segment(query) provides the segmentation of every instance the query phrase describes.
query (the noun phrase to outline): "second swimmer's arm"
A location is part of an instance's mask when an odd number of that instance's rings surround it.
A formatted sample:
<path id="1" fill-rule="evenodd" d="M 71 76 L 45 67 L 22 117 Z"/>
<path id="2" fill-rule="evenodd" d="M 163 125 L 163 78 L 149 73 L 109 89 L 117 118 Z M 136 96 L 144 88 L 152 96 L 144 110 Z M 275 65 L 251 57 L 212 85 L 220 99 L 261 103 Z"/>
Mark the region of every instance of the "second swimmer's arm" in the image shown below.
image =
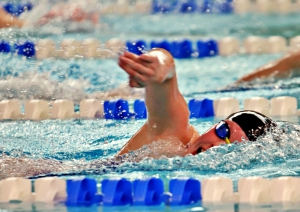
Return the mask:
<path id="1" fill-rule="evenodd" d="M 255 71 L 251 73 L 246 75 L 238 80 L 237 80 L 236 84 L 253 80 L 259 78 L 264 78 L 272 76 L 274 77 L 281 78 L 289 76 L 289 74 L 293 71 L 300 69 L 300 52 L 299 50 L 297 51 L 289 52 L 281 58 L 277 60 L 267 64 L 259 68 Z"/>

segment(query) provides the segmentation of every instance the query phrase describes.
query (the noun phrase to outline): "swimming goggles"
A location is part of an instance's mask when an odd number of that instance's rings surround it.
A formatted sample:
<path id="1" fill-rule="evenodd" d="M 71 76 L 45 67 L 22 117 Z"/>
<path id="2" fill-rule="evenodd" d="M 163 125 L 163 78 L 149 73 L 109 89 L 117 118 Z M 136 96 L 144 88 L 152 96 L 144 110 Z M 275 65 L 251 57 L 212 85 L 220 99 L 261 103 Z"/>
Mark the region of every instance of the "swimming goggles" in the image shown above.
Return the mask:
<path id="1" fill-rule="evenodd" d="M 221 121 L 215 128 L 215 132 L 218 137 L 226 141 L 227 144 L 230 144 L 230 139 L 229 141 L 230 134 L 230 130 L 229 126 L 225 121 Z"/>

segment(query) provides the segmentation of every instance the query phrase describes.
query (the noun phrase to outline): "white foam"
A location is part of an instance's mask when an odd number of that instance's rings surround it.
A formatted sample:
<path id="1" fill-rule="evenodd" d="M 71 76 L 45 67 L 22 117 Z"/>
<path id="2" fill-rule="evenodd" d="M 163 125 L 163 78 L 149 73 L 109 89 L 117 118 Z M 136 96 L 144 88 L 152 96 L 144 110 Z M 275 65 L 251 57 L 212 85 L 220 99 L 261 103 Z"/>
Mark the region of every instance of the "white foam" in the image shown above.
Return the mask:
<path id="1" fill-rule="evenodd" d="M 63 172 L 63 170 L 69 169 L 69 167 L 56 160 L 39 159 L 35 159 L 23 157 L 16 158 L 3 155 L 0 159 L 0 179 L 4 179 L 11 176 L 16 177 L 24 177 L 33 176 L 41 174 L 45 174 L 55 172 Z"/>
<path id="2" fill-rule="evenodd" d="M 5 78 L 0 79 L 0 99 L 9 99 L 14 98 L 22 100 L 33 99 L 44 99 L 48 100 L 59 99 L 65 99 L 74 100 L 78 102 L 82 99 L 88 95 L 84 92 L 85 85 L 86 87 L 89 81 L 80 80 L 68 79 L 62 82 L 55 81 L 50 78 L 50 74 L 46 73 L 27 72 L 21 74 L 17 77 L 9 76 Z"/>
<path id="3" fill-rule="evenodd" d="M 182 156 L 186 155 L 186 147 L 182 144 L 183 143 L 176 138 L 169 137 L 171 138 L 156 141 L 144 146 L 140 149 L 126 155 L 123 157 L 127 159 L 126 160 L 134 161 L 138 161 L 142 160 L 146 158 L 162 158 L 169 157 Z"/>

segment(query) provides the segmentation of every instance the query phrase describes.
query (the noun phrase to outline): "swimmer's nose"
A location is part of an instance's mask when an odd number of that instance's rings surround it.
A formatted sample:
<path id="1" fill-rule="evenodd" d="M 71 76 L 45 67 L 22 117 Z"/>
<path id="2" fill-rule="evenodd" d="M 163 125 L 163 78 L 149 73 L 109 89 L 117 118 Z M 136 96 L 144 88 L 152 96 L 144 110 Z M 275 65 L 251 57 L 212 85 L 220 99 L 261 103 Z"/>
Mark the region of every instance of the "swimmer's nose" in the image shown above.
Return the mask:
<path id="1" fill-rule="evenodd" d="M 211 128 L 192 143 L 188 146 L 187 151 L 188 154 L 192 154 L 194 155 L 207 150 L 212 147 L 227 143 L 225 141 L 225 140 L 218 138 L 216 134 L 215 133 L 215 128 L 214 126 Z"/>

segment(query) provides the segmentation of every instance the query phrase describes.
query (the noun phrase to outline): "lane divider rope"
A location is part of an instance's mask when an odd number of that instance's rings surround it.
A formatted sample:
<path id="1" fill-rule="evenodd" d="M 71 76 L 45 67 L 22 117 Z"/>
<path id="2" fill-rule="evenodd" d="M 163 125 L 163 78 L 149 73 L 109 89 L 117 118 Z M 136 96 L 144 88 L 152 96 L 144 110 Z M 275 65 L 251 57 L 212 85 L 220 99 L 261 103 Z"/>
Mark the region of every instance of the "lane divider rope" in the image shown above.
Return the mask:
<path id="1" fill-rule="evenodd" d="M 135 180 L 132 182 L 124 178 L 114 178 L 102 180 L 100 185 L 95 179 L 83 177 L 78 177 L 66 180 L 56 177 L 39 178 L 32 181 L 28 179 L 18 178 L 11 177 L 0 181 L 0 203 L 9 203 L 10 201 L 56 203 L 62 203 L 68 206 L 87 206 L 96 205 L 105 207 L 131 205 L 132 206 L 155 206 L 164 204 L 171 206 L 177 206 L 190 205 L 201 202 L 204 203 L 246 203 L 250 204 L 267 203 L 283 203 L 299 201 L 300 189 L 300 177 L 283 177 L 275 178 L 270 180 L 262 177 L 248 177 L 239 179 L 236 193 L 233 188 L 233 182 L 231 179 L 222 177 L 213 177 L 205 179 L 201 181 L 193 178 L 174 178 L 169 181 L 169 191 L 165 191 L 164 187 L 164 183 L 162 179 L 153 177 L 149 178 Z"/>
<path id="2" fill-rule="evenodd" d="M 154 40 L 147 42 L 144 40 L 125 41 L 115 38 L 109 39 L 106 43 L 101 43 L 98 39 L 90 38 L 80 41 L 73 39 L 65 39 L 60 42 L 59 48 L 56 47 L 56 43 L 50 39 L 41 39 L 35 42 L 29 41 L 19 41 L 14 43 L 4 40 L 0 40 L 0 53 L 9 54 L 9 53 L 29 58 L 38 59 L 55 58 L 66 59 L 75 58 L 80 59 L 89 58 L 96 59 L 115 58 L 124 51 L 128 51 L 139 55 L 144 53 L 153 48 L 163 48 L 170 52 L 174 58 L 179 59 L 200 58 L 211 57 L 219 55 L 223 56 L 227 56 L 235 54 L 262 54 L 283 53 L 292 49 L 299 49 L 300 43 L 300 36 L 293 37 L 289 41 L 289 46 L 286 38 L 279 36 L 273 36 L 265 38 L 257 36 L 249 36 L 243 40 L 242 45 L 239 39 L 232 37 L 227 37 L 216 40 L 212 39 L 202 40 L 196 40 L 196 41 L 187 39 L 169 40 L 165 39 L 159 40 Z"/>
<path id="3" fill-rule="evenodd" d="M 133 119 L 147 119 L 147 108 L 143 99 L 137 99 L 133 102 L 122 99 L 117 99 L 102 101 L 95 99 L 83 99 L 79 105 L 79 111 L 75 112 L 74 102 L 64 99 L 49 102 L 45 100 L 28 100 L 23 103 L 19 100 L 15 99 L 5 100 L 0 101 L 0 120 L 6 120 L 8 119 L 17 120 L 21 119 L 26 120 L 61 119 L 82 118 L 87 118 L 92 119 L 99 118 L 120 120 Z M 241 110 L 240 104 L 237 99 L 230 97 L 226 97 L 214 100 L 205 98 L 190 99 L 188 103 L 187 102 L 190 113 L 190 118 L 222 117 L 226 117 L 231 114 L 240 110 Z M 285 116 L 300 115 L 300 110 L 298 110 L 297 100 L 295 97 L 281 96 L 270 99 L 272 100 L 261 97 L 254 97 L 243 100 L 243 109 L 248 110 L 253 110 L 261 113 L 267 116 Z"/>

